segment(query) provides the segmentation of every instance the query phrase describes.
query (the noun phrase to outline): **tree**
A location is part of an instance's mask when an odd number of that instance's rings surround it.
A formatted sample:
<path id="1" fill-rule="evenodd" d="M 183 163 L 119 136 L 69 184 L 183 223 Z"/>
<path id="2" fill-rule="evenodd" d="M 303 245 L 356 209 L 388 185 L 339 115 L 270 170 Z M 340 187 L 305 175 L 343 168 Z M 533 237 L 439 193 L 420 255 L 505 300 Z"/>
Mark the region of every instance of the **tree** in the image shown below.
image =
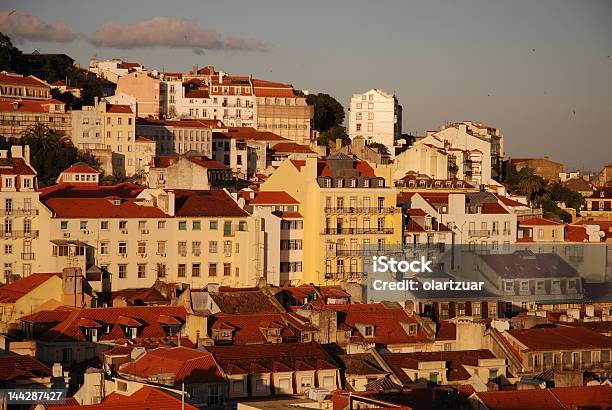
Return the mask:
<path id="1" fill-rule="evenodd" d="M 519 172 L 518 177 L 519 179 L 518 184 L 518 188 L 519 192 L 527 196 L 530 203 L 534 202 L 537 194 L 541 191 L 544 185 L 542 178 L 535 174 L 533 169 L 526 167 Z"/>
<path id="2" fill-rule="evenodd" d="M 320 132 L 324 132 L 334 127 L 340 126 L 344 120 L 345 115 L 343 106 L 334 98 L 328 94 L 322 93 L 317 94 L 311 94 L 307 96 L 306 101 L 308 105 L 314 105 L 314 128 Z"/>
<path id="3" fill-rule="evenodd" d="M 346 131 L 345 127 L 341 126 L 335 126 L 324 132 L 322 132 L 317 140 L 317 145 L 327 146 L 334 145 L 337 139 L 342 140 L 342 145 L 347 145 L 350 141 Z"/>
<path id="4" fill-rule="evenodd" d="M 11 39 L 7 36 L 0 32 L 0 71 L 18 72 L 22 72 L 24 68 L 24 63 L 23 59 L 22 52 L 12 44 Z"/>
<path id="5" fill-rule="evenodd" d="M 41 123 L 36 123 L 25 131 L 20 139 L 13 138 L 9 139 L 0 139 L 0 146 L 8 148 L 13 145 L 26 145 L 30 147 L 30 163 L 36 169 L 39 185 L 43 187 L 55 184 L 57 178 L 62 171 L 77 162 L 85 162 L 95 168 L 99 168 L 99 163 L 95 157 L 88 153 L 80 151 L 73 145 L 70 139 L 61 133 L 54 130 Z"/>
<path id="6" fill-rule="evenodd" d="M 508 160 L 503 162 L 502 169 L 501 182 L 505 184 L 509 189 L 513 190 L 517 189 L 517 187 L 519 180 L 519 176 L 515 165 Z"/>
<path id="7" fill-rule="evenodd" d="M 379 154 L 388 156 L 390 153 L 387 147 L 383 144 L 375 142 L 368 145 L 371 148 L 377 151 Z"/>

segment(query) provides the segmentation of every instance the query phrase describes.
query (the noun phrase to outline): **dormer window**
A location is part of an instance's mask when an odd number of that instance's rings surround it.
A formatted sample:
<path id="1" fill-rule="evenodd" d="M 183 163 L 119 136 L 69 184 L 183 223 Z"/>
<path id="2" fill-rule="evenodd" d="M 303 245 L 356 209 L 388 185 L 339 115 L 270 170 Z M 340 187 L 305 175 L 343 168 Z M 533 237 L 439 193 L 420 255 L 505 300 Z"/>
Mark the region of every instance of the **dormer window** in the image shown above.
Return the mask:
<path id="1" fill-rule="evenodd" d="M 366 325 L 364 328 L 364 333 L 365 337 L 373 337 L 374 335 L 374 326 L 370 325 Z"/>
<path id="2" fill-rule="evenodd" d="M 409 335 L 416 335 L 417 333 L 418 328 L 417 324 L 410 324 L 408 329 L 409 331 Z"/>

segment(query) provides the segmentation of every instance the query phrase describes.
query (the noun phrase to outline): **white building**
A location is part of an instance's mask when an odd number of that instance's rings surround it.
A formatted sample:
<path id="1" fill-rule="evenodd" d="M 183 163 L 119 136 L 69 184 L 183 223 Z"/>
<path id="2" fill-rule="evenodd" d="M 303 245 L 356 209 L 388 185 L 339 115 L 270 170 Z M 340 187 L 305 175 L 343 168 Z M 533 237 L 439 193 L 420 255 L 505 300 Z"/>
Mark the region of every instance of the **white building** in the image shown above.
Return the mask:
<path id="1" fill-rule="evenodd" d="M 144 67 L 138 63 L 132 63 L 123 61 L 120 59 L 115 59 L 99 61 L 93 57 L 89 63 L 89 71 L 95 74 L 99 78 L 105 79 L 115 84 L 117 84 L 120 77 L 135 71 L 141 72 Z"/>
<path id="2" fill-rule="evenodd" d="M 29 147 L 12 146 L 10 158 L 6 150 L 0 150 L 0 256 L 2 272 L 2 283 L 8 283 L 16 277 L 25 277 L 31 274 L 36 261 L 40 227 L 37 208 L 38 196 L 36 181 L 36 172 L 29 162 Z"/>
<path id="3" fill-rule="evenodd" d="M 391 156 L 394 157 L 394 150 L 395 140 L 401 136 L 402 130 L 402 108 L 396 96 L 379 89 L 372 89 L 362 94 L 354 94 L 350 100 L 349 111 L 349 125 L 348 134 L 351 139 L 358 137 L 364 137 L 368 143 L 380 143 L 386 146 Z"/>

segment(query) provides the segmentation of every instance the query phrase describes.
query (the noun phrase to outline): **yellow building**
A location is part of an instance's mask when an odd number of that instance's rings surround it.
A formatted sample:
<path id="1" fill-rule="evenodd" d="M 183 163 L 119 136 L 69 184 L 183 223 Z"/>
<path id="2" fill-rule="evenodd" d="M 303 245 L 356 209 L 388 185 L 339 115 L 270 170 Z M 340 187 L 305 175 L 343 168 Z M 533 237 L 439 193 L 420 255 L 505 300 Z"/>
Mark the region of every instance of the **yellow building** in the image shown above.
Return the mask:
<path id="1" fill-rule="evenodd" d="M 284 161 L 261 187 L 261 191 L 285 191 L 302 204 L 301 212 L 304 217 L 303 266 L 302 283 L 328 284 L 345 281 L 358 282 L 363 271 L 363 259 L 371 248 L 401 244 L 402 220 L 400 209 L 396 207 L 396 189 L 392 187 L 391 170 L 386 167 L 373 168 L 369 163 L 355 160 L 346 154 L 337 153 L 323 160 L 312 158 Z"/>

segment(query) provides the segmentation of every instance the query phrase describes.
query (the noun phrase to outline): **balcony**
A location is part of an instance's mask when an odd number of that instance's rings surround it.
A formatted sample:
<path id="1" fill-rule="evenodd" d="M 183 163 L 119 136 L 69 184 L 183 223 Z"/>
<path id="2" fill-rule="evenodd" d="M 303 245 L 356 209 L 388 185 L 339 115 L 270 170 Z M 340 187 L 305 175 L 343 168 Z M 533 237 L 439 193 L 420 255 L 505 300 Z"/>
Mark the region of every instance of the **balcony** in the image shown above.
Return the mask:
<path id="1" fill-rule="evenodd" d="M 35 254 L 33 253 L 22 253 L 21 255 L 21 259 L 24 260 L 30 261 L 35 259 Z"/>
<path id="2" fill-rule="evenodd" d="M 367 234 L 365 235 L 373 234 L 393 234 L 394 230 L 393 228 L 326 228 L 323 232 L 324 235 L 360 235 Z"/>
<path id="3" fill-rule="evenodd" d="M 0 215 L 5 216 L 31 216 L 38 215 L 38 210 L 36 209 L 0 209 Z"/>
<path id="4" fill-rule="evenodd" d="M 392 207 L 325 207 L 325 213 L 332 214 L 391 214 L 398 213 L 402 210 L 400 208 Z"/>
<path id="5" fill-rule="evenodd" d="M 19 231 L 13 230 L 9 232 L 5 231 L 0 231 L 0 238 L 37 238 L 38 236 L 39 231 L 38 230 L 26 231 Z"/>
<path id="6" fill-rule="evenodd" d="M 468 234 L 470 237 L 490 237 L 491 233 L 491 231 L 489 230 L 470 230 L 469 229 Z"/>
<path id="7" fill-rule="evenodd" d="M 329 272 L 325 274 L 325 279 L 330 280 L 359 280 L 364 277 L 365 273 L 366 272 L 337 272 L 331 273 Z"/>

